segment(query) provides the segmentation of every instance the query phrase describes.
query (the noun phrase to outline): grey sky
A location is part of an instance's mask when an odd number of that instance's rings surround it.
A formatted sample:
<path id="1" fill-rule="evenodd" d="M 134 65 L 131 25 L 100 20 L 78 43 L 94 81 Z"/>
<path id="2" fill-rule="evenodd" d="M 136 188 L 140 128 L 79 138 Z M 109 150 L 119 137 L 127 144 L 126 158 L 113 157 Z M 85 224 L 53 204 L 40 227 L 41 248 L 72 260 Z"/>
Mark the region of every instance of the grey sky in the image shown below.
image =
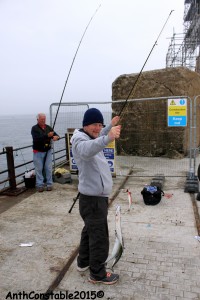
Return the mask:
<path id="1" fill-rule="evenodd" d="M 90 25 L 80 47 L 70 75 L 62 102 L 93 101 L 111 101 L 111 86 L 113 81 L 122 74 L 136 73 L 140 71 L 166 20 L 171 10 L 174 10 L 146 65 L 145 70 L 164 68 L 167 50 L 173 33 L 183 33 L 184 0 L 148 0 L 144 1 L 126 0 L 38 0 L 0 0 L 0 37 L 1 41 L 0 60 L 0 99 L 1 103 L 0 114 L 34 114 L 40 111 L 48 112 L 51 103 L 60 101 L 63 88 L 74 56 L 83 33 L 90 19 L 100 4 L 101 6 Z"/>

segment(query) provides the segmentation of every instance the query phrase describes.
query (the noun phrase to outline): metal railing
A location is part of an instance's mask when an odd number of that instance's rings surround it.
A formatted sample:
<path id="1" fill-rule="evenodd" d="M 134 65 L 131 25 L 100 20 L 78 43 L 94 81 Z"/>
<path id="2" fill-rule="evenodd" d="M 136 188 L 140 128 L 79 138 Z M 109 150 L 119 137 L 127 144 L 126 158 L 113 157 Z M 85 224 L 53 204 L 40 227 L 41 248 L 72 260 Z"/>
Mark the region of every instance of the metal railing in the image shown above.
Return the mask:
<path id="1" fill-rule="evenodd" d="M 34 170 L 33 160 L 28 160 L 23 162 L 19 164 L 15 164 L 14 154 L 20 151 L 25 149 L 29 151 L 29 158 L 32 153 L 32 145 L 27 145 L 29 146 L 21 147 L 13 149 L 13 147 L 5 147 L 1 153 L 0 151 L 0 156 L 2 156 L 2 160 L 6 161 L 7 168 L 3 169 L 0 173 L 4 178 L 0 179 L 0 194 L 8 192 L 11 194 L 19 194 L 22 189 L 23 192 L 24 186 L 24 176 L 25 172 L 24 170 L 28 168 L 29 171 Z M 61 137 L 57 143 L 61 143 L 61 147 L 57 150 L 53 149 L 52 154 L 52 160 L 54 168 L 60 165 L 66 164 L 68 159 L 68 151 L 66 141 L 63 146 L 63 143 L 61 142 L 66 140 L 66 136 Z"/>

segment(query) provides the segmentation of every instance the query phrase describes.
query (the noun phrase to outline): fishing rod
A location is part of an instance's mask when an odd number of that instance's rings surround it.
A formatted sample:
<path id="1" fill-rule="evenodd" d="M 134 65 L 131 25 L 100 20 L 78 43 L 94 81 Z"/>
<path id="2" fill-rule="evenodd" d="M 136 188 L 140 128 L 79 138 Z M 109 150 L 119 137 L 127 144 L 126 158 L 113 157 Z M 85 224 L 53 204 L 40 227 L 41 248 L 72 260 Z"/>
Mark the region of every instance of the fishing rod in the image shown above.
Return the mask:
<path id="1" fill-rule="evenodd" d="M 158 40 L 160 37 L 169 19 L 171 15 L 174 10 L 171 10 L 171 11 L 168 16 L 167 19 L 164 24 L 158 36 L 149 53 L 146 59 L 144 64 L 143 64 L 142 68 L 137 77 L 136 80 L 133 85 L 130 91 L 120 112 L 118 115 L 118 116 L 122 116 L 121 115 L 127 103 L 129 98 L 137 84 L 144 68 L 150 56 L 153 51 L 154 48 L 157 44 Z"/>
<path id="2" fill-rule="evenodd" d="M 92 21 L 92 20 L 100 8 L 101 7 L 101 3 L 95 11 L 87 25 L 84 31 L 77 48 L 74 56 L 68 73 L 67 78 L 65 82 L 63 90 L 61 96 L 60 100 L 56 114 L 55 119 L 53 124 L 53 128 L 52 126 L 53 130 L 57 119 L 57 118 L 60 107 L 63 97 L 67 83 L 72 69 L 74 63 L 78 52 L 83 39 L 89 26 Z"/>
<path id="3" fill-rule="evenodd" d="M 90 24 L 92 21 L 92 20 L 100 8 L 101 6 L 101 4 L 100 4 L 93 14 L 88 23 L 83 33 L 77 48 L 71 64 L 64 86 L 59 103 L 58 107 L 54 121 L 52 128 L 54 131 L 54 129 L 58 114 L 61 104 L 63 97 L 68 81 L 70 74 L 72 69 L 78 52 L 84 37 Z M 43 165 L 43 171 L 42 171 L 44 174 L 44 169 L 47 156 L 47 151 L 46 154 L 44 158 Z"/>
<path id="4" fill-rule="evenodd" d="M 80 196 L 80 192 L 78 192 L 77 196 L 72 200 L 74 201 L 71 207 L 68 212 L 68 213 L 72 213 L 71 212 L 76 202 L 79 198 Z"/>

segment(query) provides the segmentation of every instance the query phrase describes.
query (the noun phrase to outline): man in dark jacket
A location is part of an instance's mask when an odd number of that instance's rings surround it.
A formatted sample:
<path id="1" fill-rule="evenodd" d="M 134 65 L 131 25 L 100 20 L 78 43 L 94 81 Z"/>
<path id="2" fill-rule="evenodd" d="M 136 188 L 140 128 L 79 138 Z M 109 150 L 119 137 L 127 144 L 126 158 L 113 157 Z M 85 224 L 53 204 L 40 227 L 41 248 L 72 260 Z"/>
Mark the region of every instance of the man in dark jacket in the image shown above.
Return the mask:
<path id="1" fill-rule="evenodd" d="M 47 191 L 51 191 L 53 182 L 52 179 L 52 162 L 51 145 L 51 141 L 57 141 L 59 138 L 58 134 L 48 125 L 46 123 L 46 115 L 43 113 L 39 113 L 37 116 L 37 124 L 33 126 L 31 132 L 33 140 L 33 162 L 35 167 L 36 181 L 36 186 L 39 192 L 43 192 L 44 190 L 44 179 L 43 172 L 45 172 L 46 179 Z"/>

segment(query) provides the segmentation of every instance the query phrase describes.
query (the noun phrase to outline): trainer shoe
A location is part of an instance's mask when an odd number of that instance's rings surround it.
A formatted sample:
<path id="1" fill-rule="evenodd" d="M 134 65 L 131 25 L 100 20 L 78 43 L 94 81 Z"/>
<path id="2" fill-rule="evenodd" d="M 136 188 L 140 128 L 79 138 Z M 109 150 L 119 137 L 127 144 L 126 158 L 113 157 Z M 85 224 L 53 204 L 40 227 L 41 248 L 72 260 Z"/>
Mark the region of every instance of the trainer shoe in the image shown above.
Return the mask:
<path id="1" fill-rule="evenodd" d="M 43 187 L 39 187 L 38 190 L 38 192 L 43 192 L 44 190 L 44 188 Z"/>
<path id="2" fill-rule="evenodd" d="M 107 271 L 106 277 L 102 279 L 98 280 L 95 279 L 90 276 L 89 281 L 90 282 L 95 284 L 96 283 L 102 283 L 107 285 L 111 285 L 116 283 L 118 281 L 119 277 L 119 275 L 117 274 L 112 273 L 108 272 Z"/>
<path id="3" fill-rule="evenodd" d="M 52 191 L 52 186 L 48 186 L 47 189 L 47 191 Z"/>
<path id="4" fill-rule="evenodd" d="M 89 266 L 87 266 L 83 268 L 77 266 L 77 271 L 82 272 L 83 272 L 89 269 Z"/>

